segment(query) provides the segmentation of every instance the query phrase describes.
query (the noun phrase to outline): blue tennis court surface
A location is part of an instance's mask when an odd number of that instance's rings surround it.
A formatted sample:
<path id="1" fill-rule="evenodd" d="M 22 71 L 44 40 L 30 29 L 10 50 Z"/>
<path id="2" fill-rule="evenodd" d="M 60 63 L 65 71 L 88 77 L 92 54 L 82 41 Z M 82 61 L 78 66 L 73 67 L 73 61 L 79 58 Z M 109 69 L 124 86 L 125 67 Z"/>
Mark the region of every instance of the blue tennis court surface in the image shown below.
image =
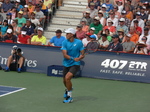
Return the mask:
<path id="1" fill-rule="evenodd" d="M 0 86 L 0 97 L 11 94 L 17 92 L 21 91 L 22 90 L 26 89 L 27 88 L 14 87 L 4 86 Z"/>

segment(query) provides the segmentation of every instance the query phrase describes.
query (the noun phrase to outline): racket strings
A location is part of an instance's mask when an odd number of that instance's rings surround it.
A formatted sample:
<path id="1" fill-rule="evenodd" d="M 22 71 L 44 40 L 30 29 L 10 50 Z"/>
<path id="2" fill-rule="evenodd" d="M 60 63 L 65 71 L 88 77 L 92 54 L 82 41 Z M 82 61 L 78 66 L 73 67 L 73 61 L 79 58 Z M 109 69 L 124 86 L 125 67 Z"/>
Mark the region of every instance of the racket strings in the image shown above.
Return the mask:
<path id="1" fill-rule="evenodd" d="M 96 42 L 92 42 L 88 43 L 88 44 L 86 48 L 86 52 L 89 53 L 96 52 L 99 46 L 100 45 Z"/>

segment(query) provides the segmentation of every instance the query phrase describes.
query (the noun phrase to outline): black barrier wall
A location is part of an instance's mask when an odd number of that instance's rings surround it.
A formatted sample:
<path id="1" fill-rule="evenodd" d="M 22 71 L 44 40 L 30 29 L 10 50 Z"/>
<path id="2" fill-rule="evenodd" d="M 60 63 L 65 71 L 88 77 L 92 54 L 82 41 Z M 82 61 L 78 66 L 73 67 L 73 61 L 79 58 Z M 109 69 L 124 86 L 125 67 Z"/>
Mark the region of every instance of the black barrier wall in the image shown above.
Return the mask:
<path id="1" fill-rule="evenodd" d="M 94 52 L 96 53 L 85 55 L 87 56 L 83 59 L 84 65 L 81 69 L 82 69 L 82 76 L 85 77 L 99 78 L 108 79 L 118 80 L 133 81 L 150 83 L 150 70 L 149 63 L 150 63 L 149 59 L 149 55 L 128 54 L 124 53 L 107 52 L 101 51 Z M 27 73 L 28 72 L 43 73 L 47 74 L 47 67 L 51 65 L 62 65 L 63 56 L 62 55 L 60 48 L 54 47 L 41 46 L 29 45 L 20 44 L 4 43 L 0 43 L 0 63 L 3 68 L 7 67 L 6 66 L 7 59 L 10 54 L 11 49 L 13 45 L 16 45 L 22 49 L 24 53 L 25 59 L 26 57 L 25 63 Z"/>

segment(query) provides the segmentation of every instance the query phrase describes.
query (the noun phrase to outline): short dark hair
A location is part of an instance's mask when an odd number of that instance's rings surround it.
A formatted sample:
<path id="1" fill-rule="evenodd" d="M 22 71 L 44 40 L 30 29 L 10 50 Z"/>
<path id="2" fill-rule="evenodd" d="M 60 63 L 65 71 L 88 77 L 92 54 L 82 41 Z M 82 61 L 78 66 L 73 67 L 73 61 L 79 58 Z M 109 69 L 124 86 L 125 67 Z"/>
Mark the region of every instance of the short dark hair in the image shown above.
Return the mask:
<path id="1" fill-rule="evenodd" d="M 17 53 L 21 53 L 22 52 L 21 48 L 18 48 L 17 51 Z"/>
<path id="2" fill-rule="evenodd" d="M 59 29 L 54 32 L 56 33 L 61 33 L 63 32 Z"/>

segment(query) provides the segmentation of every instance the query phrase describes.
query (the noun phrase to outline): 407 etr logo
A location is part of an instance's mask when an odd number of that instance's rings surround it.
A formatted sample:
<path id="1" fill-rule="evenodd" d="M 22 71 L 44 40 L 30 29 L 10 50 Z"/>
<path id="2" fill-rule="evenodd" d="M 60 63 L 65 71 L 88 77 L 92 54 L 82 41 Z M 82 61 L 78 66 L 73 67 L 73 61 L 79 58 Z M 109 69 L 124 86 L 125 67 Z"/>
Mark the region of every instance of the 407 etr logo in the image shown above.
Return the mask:
<path id="1" fill-rule="evenodd" d="M 102 61 L 101 66 L 105 67 L 103 68 L 119 69 L 124 69 L 124 67 L 128 66 L 128 69 L 131 70 L 142 71 L 146 71 L 147 65 L 147 63 L 146 62 L 132 61 L 122 60 L 112 59 L 114 60 L 108 59 L 104 59 L 106 60 Z"/>

